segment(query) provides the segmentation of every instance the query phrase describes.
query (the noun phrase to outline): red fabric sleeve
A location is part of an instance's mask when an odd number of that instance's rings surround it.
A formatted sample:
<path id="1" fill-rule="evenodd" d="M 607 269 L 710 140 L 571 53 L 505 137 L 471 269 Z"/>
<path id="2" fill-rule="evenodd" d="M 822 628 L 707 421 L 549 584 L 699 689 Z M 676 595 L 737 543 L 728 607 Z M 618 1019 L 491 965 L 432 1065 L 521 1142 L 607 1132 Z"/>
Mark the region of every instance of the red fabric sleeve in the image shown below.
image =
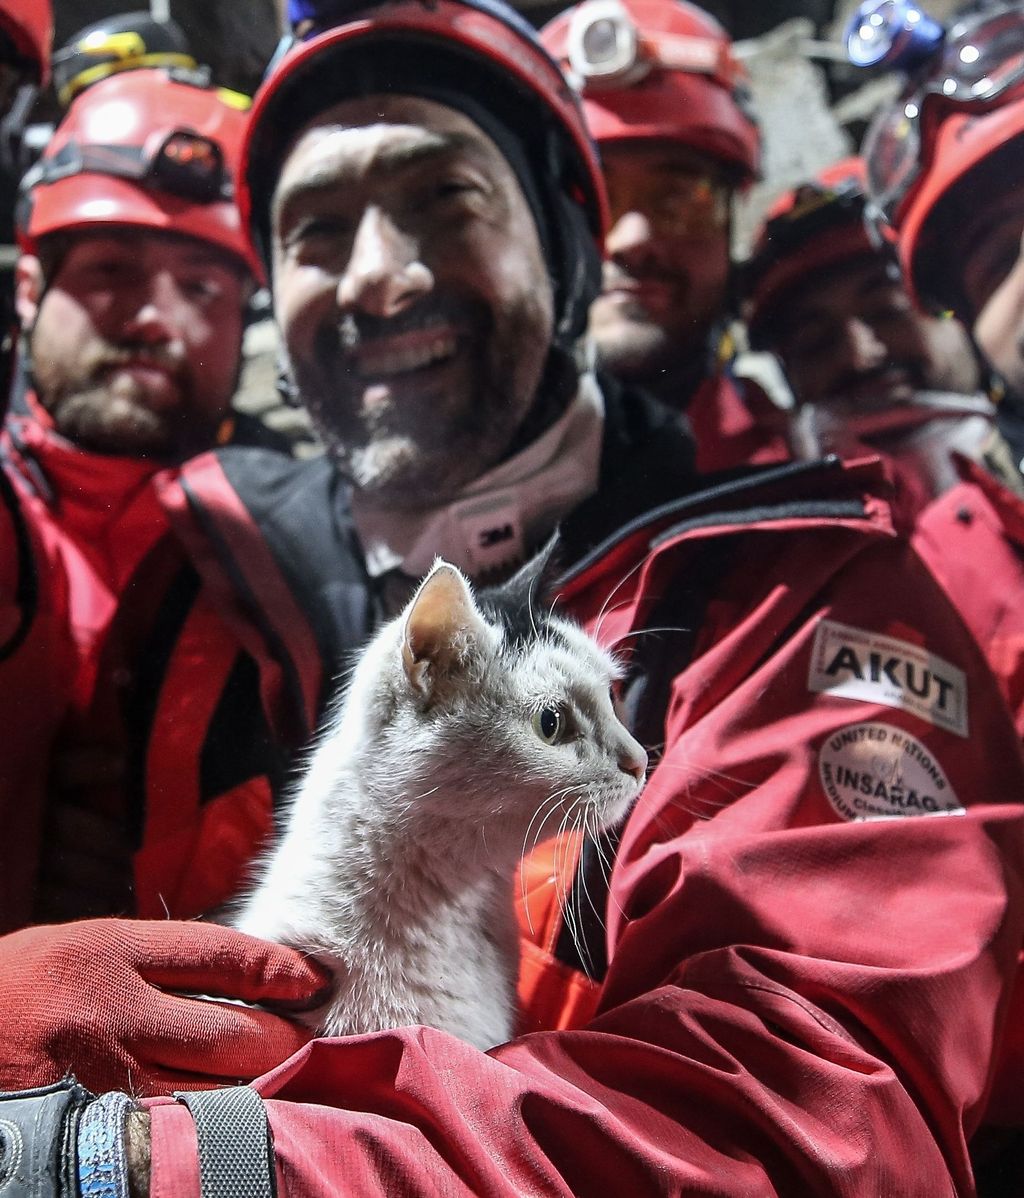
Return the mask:
<path id="1" fill-rule="evenodd" d="M 1024 766 L 1009 714 L 962 623 L 906 548 L 888 537 L 872 541 L 834 528 L 796 538 L 796 553 L 785 553 L 786 539 L 767 538 L 767 552 L 717 589 L 697 658 L 676 681 L 667 718 L 666 750 L 620 846 L 609 906 L 610 966 L 596 1017 L 582 1028 L 533 1032 L 485 1054 L 435 1030 L 405 1029 L 345 1040 L 316 1041 L 256 1084 L 267 1099 L 283 1195 L 750 1195 L 931 1198 L 974 1193 L 966 1142 L 980 1122 L 993 1079 L 1024 928 L 1024 808 L 981 805 L 1024 795 Z M 967 724 L 942 727 L 949 714 L 814 690 L 810 671 L 819 623 L 823 619 L 920 646 L 962 672 Z M 827 801 L 820 768 L 825 747 L 844 731 L 868 725 L 900 734 L 918 753 L 907 777 L 933 755 L 960 807 L 952 814 L 846 822 Z M 658 562 L 636 586 L 662 588 L 686 573 L 685 544 L 674 562 Z M 873 761 L 843 747 L 851 768 Z M 619 631 L 632 598 L 620 592 Z"/>
<path id="2" fill-rule="evenodd" d="M 979 1110 L 1021 932 L 1024 814 L 1018 808 L 974 809 L 964 817 L 846 824 L 710 842 L 696 836 L 672 850 L 681 883 L 630 929 L 613 961 L 608 1008 L 585 1029 L 531 1034 L 486 1055 L 441 1032 L 418 1028 L 311 1044 L 256 1085 L 267 1098 L 283 1196 L 346 1195 L 706 1194 L 710 1195 L 937 1196 L 972 1193 L 963 1134 Z M 668 977 L 653 973 L 643 943 L 662 936 L 681 963 Z"/>

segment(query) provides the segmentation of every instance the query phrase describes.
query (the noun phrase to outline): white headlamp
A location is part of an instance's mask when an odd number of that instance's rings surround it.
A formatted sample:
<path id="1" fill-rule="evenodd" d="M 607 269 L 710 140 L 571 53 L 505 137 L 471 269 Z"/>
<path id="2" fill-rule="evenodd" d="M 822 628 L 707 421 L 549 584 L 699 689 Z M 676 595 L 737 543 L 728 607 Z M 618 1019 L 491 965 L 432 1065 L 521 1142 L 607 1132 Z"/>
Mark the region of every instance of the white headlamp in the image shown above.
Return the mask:
<path id="1" fill-rule="evenodd" d="M 732 82 L 733 64 L 721 45 L 713 39 L 664 33 L 640 35 L 630 14 L 620 0 L 586 0 L 572 12 L 567 33 L 567 58 L 573 81 L 580 90 L 627 86 L 640 80 L 656 67 L 685 72 L 709 75 L 728 85 Z"/>

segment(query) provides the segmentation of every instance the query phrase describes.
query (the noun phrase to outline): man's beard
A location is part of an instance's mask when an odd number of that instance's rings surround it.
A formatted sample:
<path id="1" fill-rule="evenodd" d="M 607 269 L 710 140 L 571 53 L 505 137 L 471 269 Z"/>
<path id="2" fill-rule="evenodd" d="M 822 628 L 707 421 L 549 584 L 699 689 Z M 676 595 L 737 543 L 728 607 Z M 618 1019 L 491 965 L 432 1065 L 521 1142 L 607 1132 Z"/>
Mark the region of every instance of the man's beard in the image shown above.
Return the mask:
<path id="1" fill-rule="evenodd" d="M 215 431 L 204 418 L 201 422 L 194 409 L 189 384 L 181 357 L 153 347 L 118 347 L 104 343 L 87 351 L 74 377 L 58 381 L 36 380 L 38 398 L 52 417 L 56 431 L 82 449 L 101 454 L 155 459 L 163 461 L 179 460 L 213 444 Z M 125 375 L 112 376 L 117 367 L 141 359 L 167 369 L 177 393 L 174 404 L 156 404 L 145 386 Z"/>
<path id="2" fill-rule="evenodd" d="M 358 314 L 346 316 L 338 325 L 325 326 L 314 340 L 310 365 L 294 362 L 291 367 L 302 400 L 340 472 L 365 495 L 392 509 L 432 507 L 450 500 L 501 459 L 533 403 L 543 363 L 523 365 L 520 330 L 534 328 L 531 312 L 508 313 L 499 337 L 489 310 L 484 304 L 458 299 L 384 319 Z M 427 398 L 423 395 L 401 396 L 403 375 L 393 376 L 398 392 L 370 405 L 364 403 L 365 392 L 374 383 L 357 375 L 352 354 L 376 339 L 432 327 L 433 323 L 448 324 L 460 331 L 453 362 L 460 375 L 459 386 Z"/>
<path id="3" fill-rule="evenodd" d="M 631 304 L 624 304 L 616 311 L 610 311 L 599 297 L 592 312 L 590 333 L 598 363 L 611 374 L 627 382 L 653 386 L 689 371 L 696 354 L 703 361 L 713 324 L 712 320 L 684 322 L 675 316 L 671 328 L 649 312 L 639 297 Z M 637 283 L 649 278 L 669 286 L 678 294 L 677 313 L 685 311 L 691 285 L 687 277 L 679 273 L 651 272 L 635 276 Z M 610 280 L 606 271 L 606 286 L 618 280 L 631 281 L 634 276 L 613 276 Z"/>

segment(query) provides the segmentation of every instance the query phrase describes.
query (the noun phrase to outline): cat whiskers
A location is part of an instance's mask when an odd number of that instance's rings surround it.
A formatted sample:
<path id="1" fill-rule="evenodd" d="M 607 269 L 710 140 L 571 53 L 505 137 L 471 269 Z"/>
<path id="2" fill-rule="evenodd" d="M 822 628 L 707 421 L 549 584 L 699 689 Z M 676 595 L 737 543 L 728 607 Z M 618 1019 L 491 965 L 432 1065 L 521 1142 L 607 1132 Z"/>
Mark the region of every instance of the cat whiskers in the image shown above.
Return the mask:
<path id="1" fill-rule="evenodd" d="M 614 650 L 625 641 L 648 635 L 667 633 L 688 633 L 693 629 L 682 627 L 665 626 L 636 629 L 625 633 L 614 641 L 610 647 Z"/>
<path id="2" fill-rule="evenodd" d="M 565 811 L 557 835 L 562 851 L 561 858 L 556 855 L 555 868 L 555 880 L 563 879 L 562 893 L 558 897 L 565 924 L 574 945 L 582 960 L 586 953 L 588 965 L 592 963 L 589 952 L 583 942 L 582 931 L 582 909 L 578 918 L 573 909 L 571 890 L 572 883 L 578 871 L 569 872 L 568 865 L 574 834 L 580 831 L 585 822 L 586 805 L 589 801 L 586 796 L 581 796 L 573 801 Z M 583 813 L 577 816 L 577 811 L 583 807 Z M 568 827 L 570 820 L 573 826 Z"/>
<path id="3" fill-rule="evenodd" d="M 532 817 L 524 834 L 521 856 L 520 879 L 521 897 L 530 933 L 534 934 L 527 896 L 525 872 L 522 868 L 529 854 L 539 843 L 544 825 L 548 819 L 562 803 L 565 797 L 575 790 L 580 790 L 579 784 L 565 787 L 548 796 L 539 804 Z M 531 845 L 530 834 L 536 822 L 536 828 Z"/>
<path id="4" fill-rule="evenodd" d="M 642 556 L 635 565 L 618 581 L 606 597 L 597 615 L 593 634 L 596 640 L 600 641 L 600 635 L 603 622 L 610 609 L 618 611 L 618 608 L 611 609 L 611 604 L 617 592 L 640 570 L 647 558 Z M 619 607 L 627 605 L 622 603 Z"/>

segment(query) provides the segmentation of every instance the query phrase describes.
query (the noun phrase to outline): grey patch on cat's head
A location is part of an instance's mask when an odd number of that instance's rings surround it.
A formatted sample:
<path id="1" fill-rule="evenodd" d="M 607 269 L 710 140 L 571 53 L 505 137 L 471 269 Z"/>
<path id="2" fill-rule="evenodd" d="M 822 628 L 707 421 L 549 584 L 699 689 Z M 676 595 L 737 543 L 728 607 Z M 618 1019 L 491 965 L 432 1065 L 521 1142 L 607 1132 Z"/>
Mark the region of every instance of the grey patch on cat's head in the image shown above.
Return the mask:
<path id="1" fill-rule="evenodd" d="M 557 531 L 539 552 L 502 585 L 479 592 L 476 597 L 480 609 L 490 622 L 504 631 L 506 646 L 521 648 L 541 637 L 557 631 L 558 623 L 551 616 L 550 593 L 556 572 L 559 543 Z"/>

